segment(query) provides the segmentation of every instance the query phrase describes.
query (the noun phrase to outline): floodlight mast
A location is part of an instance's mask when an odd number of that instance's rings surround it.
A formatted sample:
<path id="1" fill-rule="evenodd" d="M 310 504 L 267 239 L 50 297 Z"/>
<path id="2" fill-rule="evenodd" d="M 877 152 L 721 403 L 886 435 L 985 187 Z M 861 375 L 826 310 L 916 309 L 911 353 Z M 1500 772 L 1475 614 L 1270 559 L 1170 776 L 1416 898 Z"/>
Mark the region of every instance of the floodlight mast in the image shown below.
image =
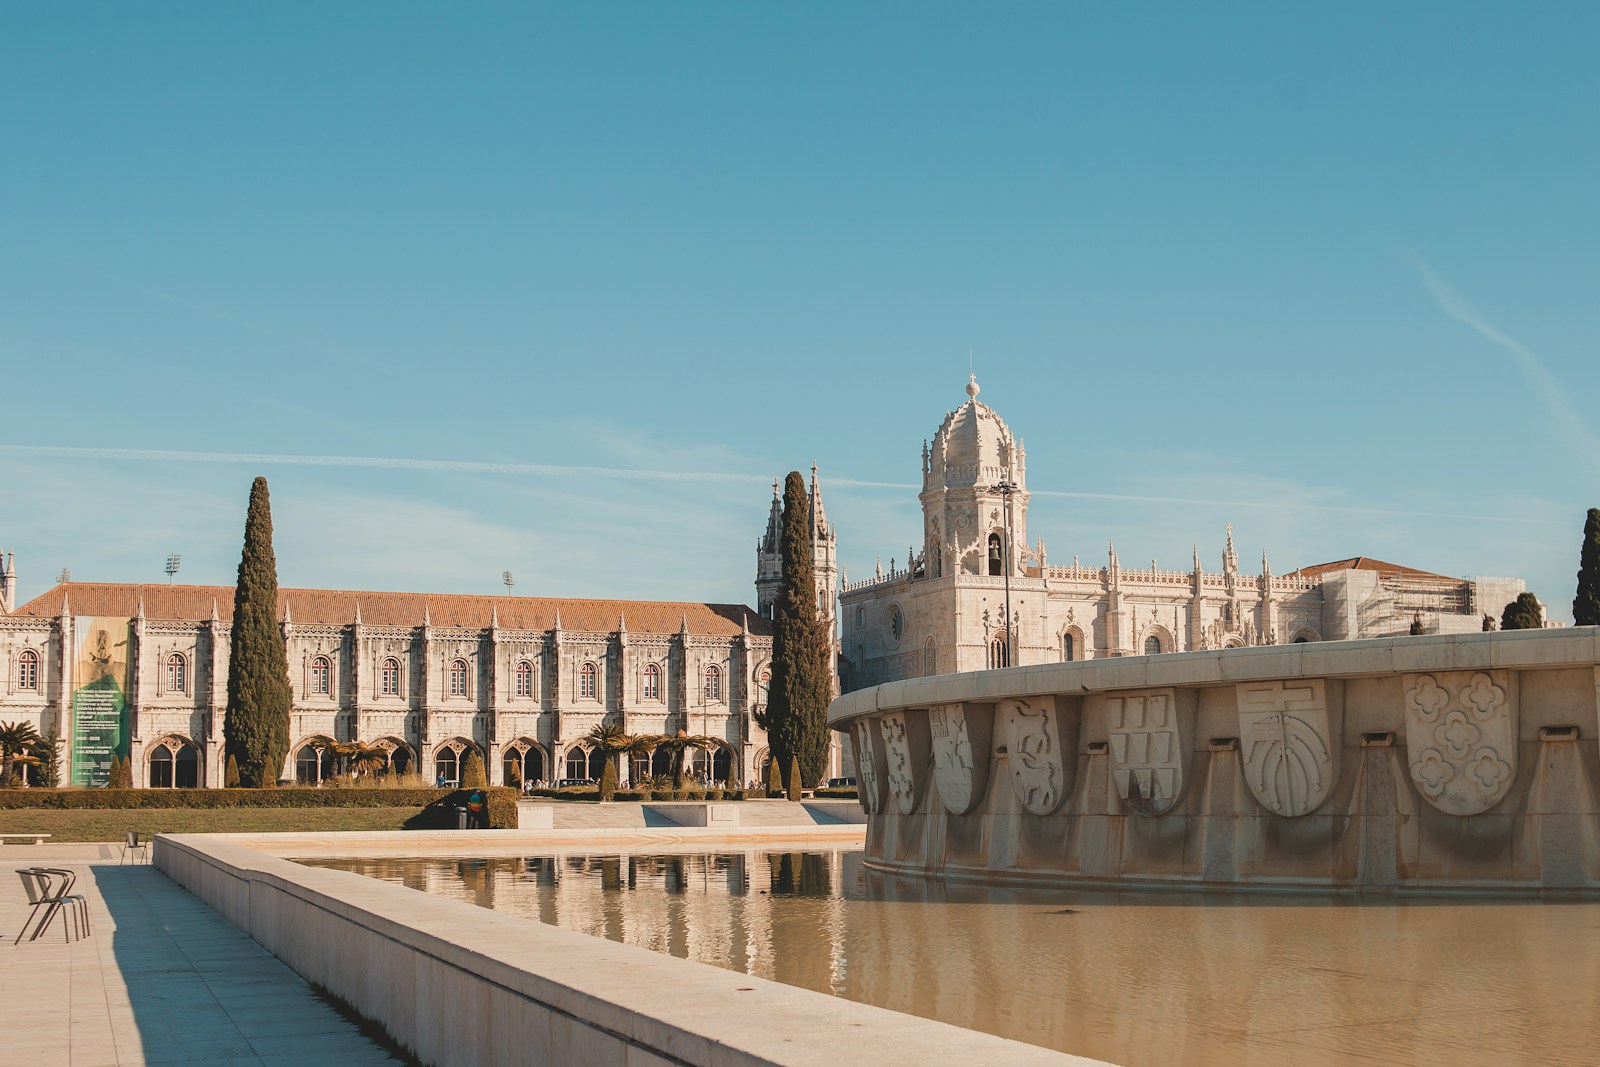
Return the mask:
<path id="1" fill-rule="evenodd" d="M 502 581 L 506 589 L 508 596 L 511 595 L 514 585 L 514 578 L 512 574 L 509 570 L 502 571 Z"/>
<path id="2" fill-rule="evenodd" d="M 175 576 L 179 573 L 181 566 L 181 555 L 177 554 L 170 554 L 165 565 L 165 571 L 169 580 L 169 585 L 171 585 Z"/>

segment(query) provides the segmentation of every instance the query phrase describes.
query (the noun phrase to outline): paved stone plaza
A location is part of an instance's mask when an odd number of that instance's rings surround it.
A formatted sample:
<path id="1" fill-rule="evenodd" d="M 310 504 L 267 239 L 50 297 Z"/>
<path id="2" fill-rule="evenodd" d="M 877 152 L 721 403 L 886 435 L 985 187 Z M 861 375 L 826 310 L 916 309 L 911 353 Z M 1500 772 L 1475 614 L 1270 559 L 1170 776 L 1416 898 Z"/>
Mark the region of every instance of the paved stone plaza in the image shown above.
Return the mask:
<path id="1" fill-rule="evenodd" d="M 305 981 L 212 910 L 150 866 L 119 866 L 120 847 L 107 845 L 0 846 L 8 888 L 0 894 L 0 1001 L 6 1005 L 4 1031 L 9 1061 L 39 1066 L 103 1067 L 150 1064 L 204 1064 L 216 1067 L 336 1063 L 350 1067 L 399 1063 L 313 992 Z M 15 869 L 35 865 L 69 868 L 78 874 L 76 890 L 89 897 L 93 936 L 64 944 L 57 922 L 37 941 L 11 944 L 29 911 Z"/>

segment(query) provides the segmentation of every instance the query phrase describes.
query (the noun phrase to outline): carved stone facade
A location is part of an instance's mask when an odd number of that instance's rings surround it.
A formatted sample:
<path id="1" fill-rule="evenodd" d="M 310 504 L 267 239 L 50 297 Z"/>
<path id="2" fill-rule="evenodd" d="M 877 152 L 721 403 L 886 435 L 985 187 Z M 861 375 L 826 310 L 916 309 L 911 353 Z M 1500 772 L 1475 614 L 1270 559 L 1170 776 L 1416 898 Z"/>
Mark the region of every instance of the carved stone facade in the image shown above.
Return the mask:
<path id="1" fill-rule="evenodd" d="M 1026 449 L 995 410 L 979 401 L 975 377 L 967 386 L 968 401 L 947 415 L 921 459 L 923 534 L 920 542 L 861 582 L 840 581 L 843 688 L 852 689 L 898 679 L 1027 664 L 1147 654 L 1402 635 L 1418 623 L 1425 633 L 1479 632 L 1484 613 L 1496 617 L 1526 587 L 1516 578 L 1457 579 L 1359 557 L 1275 576 L 1263 552 L 1259 574 L 1242 572 L 1231 525 L 1227 530 L 1219 570 L 1203 567 L 1197 548 L 1188 571 L 1124 566 L 1111 544 L 1102 563 L 1050 564 L 1043 538 L 1029 544 Z M 1004 607 L 1009 584 L 1013 638 L 1008 641 Z"/>
<path id="2" fill-rule="evenodd" d="M 283 589 L 280 600 L 293 697 L 290 752 L 282 777 L 317 780 L 332 772 L 310 742 L 360 740 L 387 748 L 408 768 L 453 779 L 468 750 L 483 757 L 491 784 L 505 782 L 514 759 L 517 774 L 533 780 L 597 776 L 601 765 L 584 739 L 595 725 L 614 722 L 630 733 L 708 735 L 713 750 L 689 753 L 690 769 L 714 780 L 746 784 L 756 779 L 766 761 L 766 740 L 753 715 L 765 700 L 771 653 L 770 624 L 742 605 L 566 600 Z M 131 620 L 131 752 L 135 785 L 152 784 L 151 756 L 172 753 L 175 776 L 191 775 L 195 782 L 156 776 L 159 784 L 221 785 L 232 589 L 227 587 L 65 584 L 0 618 L 0 721 L 26 720 L 42 732 L 55 730 L 72 745 L 73 631 L 83 617 Z M 628 773 L 668 772 L 639 762 Z"/>
<path id="3" fill-rule="evenodd" d="M 880 870 L 996 882 L 1425 891 L 1600 889 L 1600 628 L 1585 627 L 1225 650 L 1212 655 L 1063 663 L 886 685 L 843 695 L 829 709 L 830 726 L 888 745 L 892 803 L 881 803 L 881 751 L 861 761 L 869 814 L 865 863 Z M 933 738 L 931 759 L 914 746 L 923 729 Z"/>

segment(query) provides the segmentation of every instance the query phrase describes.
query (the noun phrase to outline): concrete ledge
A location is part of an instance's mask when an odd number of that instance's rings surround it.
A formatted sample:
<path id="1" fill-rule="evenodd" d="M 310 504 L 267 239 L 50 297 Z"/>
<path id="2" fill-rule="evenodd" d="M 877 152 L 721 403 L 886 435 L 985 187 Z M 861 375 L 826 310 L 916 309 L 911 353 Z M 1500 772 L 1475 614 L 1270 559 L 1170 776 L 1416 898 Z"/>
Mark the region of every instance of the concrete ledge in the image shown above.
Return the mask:
<path id="1" fill-rule="evenodd" d="M 885 1061 L 1089 1065 L 1096 1062 L 544 925 L 345 872 L 305 867 L 212 835 L 160 835 L 155 840 L 155 864 L 307 979 L 319 983 L 380 1024 L 425 1063 L 439 1066 L 528 1063 L 659 1065 L 877 1067 Z"/>
<path id="2" fill-rule="evenodd" d="M 643 803 L 644 809 L 680 826 L 701 827 L 740 826 L 739 803 L 711 802 L 667 802 L 663 803 Z"/>

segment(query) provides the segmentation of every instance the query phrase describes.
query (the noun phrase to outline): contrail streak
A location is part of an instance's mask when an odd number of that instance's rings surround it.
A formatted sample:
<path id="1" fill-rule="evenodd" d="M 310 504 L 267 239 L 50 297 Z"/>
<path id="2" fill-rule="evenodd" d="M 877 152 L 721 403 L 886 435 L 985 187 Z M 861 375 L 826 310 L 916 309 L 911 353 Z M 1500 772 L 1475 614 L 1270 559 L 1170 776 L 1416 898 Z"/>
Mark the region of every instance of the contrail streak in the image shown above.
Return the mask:
<path id="1" fill-rule="evenodd" d="M 276 465 L 406 470 L 435 473 L 574 476 L 625 480 L 738 484 L 771 484 L 772 476 L 762 474 L 702 471 L 676 471 L 609 467 L 389 457 L 303 455 L 0 444 L 0 453 L 117 461 Z M 1392 516 L 1525 525 L 1566 525 L 1558 520 L 1530 518 L 1522 515 L 1480 515 L 1280 501 L 1237 500 L 1053 490 L 1030 490 L 1034 497 L 1253 509 Z M 827 488 L 918 491 L 921 485 L 835 477 L 823 479 Z"/>
<path id="2" fill-rule="evenodd" d="M 1600 451 L 1600 443 L 1568 401 L 1564 390 L 1536 354 L 1483 319 L 1465 299 L 1438 276 L 1427 261 L 1411 252 L 1409 257 L 1432 298 L 1445 313 L 1510 354 L 1529 380 L 1530 384 L 1568 444 L 1579 450 L 1581 459 L 1592 465 Z"/>

